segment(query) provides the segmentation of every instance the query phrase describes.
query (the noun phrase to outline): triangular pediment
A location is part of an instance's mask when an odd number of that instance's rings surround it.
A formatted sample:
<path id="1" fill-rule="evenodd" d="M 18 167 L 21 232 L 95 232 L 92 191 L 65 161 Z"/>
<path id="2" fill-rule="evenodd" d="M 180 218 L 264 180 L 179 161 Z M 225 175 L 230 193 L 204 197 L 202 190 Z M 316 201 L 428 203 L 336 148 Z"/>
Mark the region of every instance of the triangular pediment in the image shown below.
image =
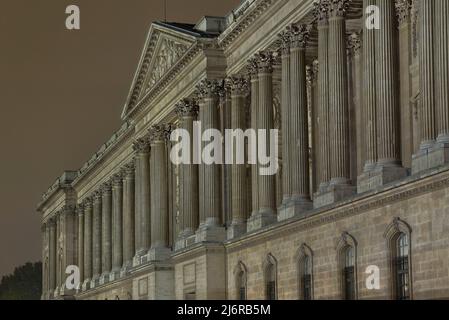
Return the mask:
<path id="1" fill-rule="evenodd" d="M 190 48 L 195 45 L 197 38 L 201 38 L 201 34 L 195 32 L 195 30 L 188 30 L 193 26 L 184 24 L 157 23 L 153 23 L 147 36 L 143 52 L 122 115 L 123 120 L 134 107 L 145 95 L 149 91 L 153 88 L 164 75 L 168 73 L 171 69 Z"/>

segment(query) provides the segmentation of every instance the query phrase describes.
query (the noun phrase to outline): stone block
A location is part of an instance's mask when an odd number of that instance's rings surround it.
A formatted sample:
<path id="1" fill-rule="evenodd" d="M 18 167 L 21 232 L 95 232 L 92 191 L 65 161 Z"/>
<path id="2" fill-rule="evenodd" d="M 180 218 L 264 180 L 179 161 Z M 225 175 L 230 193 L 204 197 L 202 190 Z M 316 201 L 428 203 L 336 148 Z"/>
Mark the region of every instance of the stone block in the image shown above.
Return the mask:
<path id="1" fill-rule="evenodd" d="M 357 193 L 363 193 L 377 189 L 392 182 L 400 180 L 406 177 L 408 173 L 407 169 L 402 167 L 395 167 L 379 166 L 368 172 L 364 173 L 358 178 L 357 189 Z"/>
<path id="2" fill-rule="evenodd" d="M 349 185 L 330 185 L 327 189 L 322 192 L 315 195 L 313 204 L 314 208 L 319 208 L 339 202 L 344 200 L 354 195 L 356 191 L 356 187 Z"/>
<path id="3" fill-rule="evenodd" d="M 276 217 L 273 213 L 269 212 L 260 212 L 250 217 L 247 222 L 247 232 L 250 232 L 258 230 L 270 225 L 276 222 L 277 218 Z"/>

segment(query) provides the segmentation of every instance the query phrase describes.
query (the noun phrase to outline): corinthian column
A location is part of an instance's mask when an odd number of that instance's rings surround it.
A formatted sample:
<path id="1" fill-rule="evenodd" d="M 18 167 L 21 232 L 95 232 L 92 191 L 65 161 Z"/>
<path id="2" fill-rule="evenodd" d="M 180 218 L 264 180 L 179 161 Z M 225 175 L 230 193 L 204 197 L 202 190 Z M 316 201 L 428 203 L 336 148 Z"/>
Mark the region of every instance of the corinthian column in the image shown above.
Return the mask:
<path id="1" fill-rule="evenodd" d="M 289 123 L 290 141 L 290 156 L 292 204 L 294 205 L 293 215 L 301 214 L 302 212 L 311 208 L 309 166 L 308 116 L 307 92 L 305 52 L 310 30 L 309 26 L 301 25 L 292 25 L 289 29 L 292 35 L 290 52 L 291 70 L 291 111 L 288 119 Z"/>
<path id="2" fill-rule="evenodd" d="M 258 71 L 258 83 L 259 81 L 258 94 L 257 125 L 258 133 L 258 154 L 260 154 L 260 146 L 264 147 L 266 155 L 270 155 L 275 151 L 270 148 L 271 144 L 270 142 L 271 130 L 274 129 L 273 100 L 273 56 L 272 52 L 266 51 L 261 51 L 256 56 Z M 275 183 L 276 175 L 261 175 L 261 166 L 259 163 L 258 168 L 258 203 L 259 211 L 255 216 L 254 213 L 248 221 L 247 227 L 248 231 L 256 230 L 273 223 L 276 219 L 276 202 Z"/>
<path id="3" fill-rule="evenodd" d="M 101 192 L 96 191 L 93 196 L 93 226 L 92 237 L 93 241 L 92 245 L 93 249 L 93 271 L 92 286 L 96 286 L 99 284 L 99 280 L 101 271 L 101 267 L 102 263 L 101 258 L 102 258 L 101 251 L 101 244 L 102 246 L 101 240 L 102 234 L 101 236 L 102 221 L 101 217 L 102 211 L 102 197 Z"/>
<path id="4" fill-rule="evenodd" d="M 328 50 L 329 38 L 328 6 L 323 4 L 326 3 L 322 1 L 315 6 L 315 13 L 318 24 L 318 59 L 319 63 L 318 76 L 318 122 L 319 126 L 318 133 L 319 138 L 318 159 L 320 171 L 318 175 L 319 193 L 326 191 L 330 180 L 330 165 L 329 148 L 330 144 L 329 139 L 329 58 Z"/>
<path id="5" fill-rule="evenodd" d="M 113 175 L 112 186 L 112 269 L 111 278 L 116 279 L 120 276 L 120 271 L 123 264 L 123 210 L 123 182 L 122 177 L 120 173 Z"/>
<path id="6" fill-rule="evenodd" d="M 134 218 L 135 206 L 135 169 L 134 160 L 125 166 L 123 174 L 124 178 L 123 182 L 124 184 L 123 214 L 123 266 L 125 270 L 131 267 L 134 254 L 135 250 L 135 222 Z"/>
<path id="7" fill-rule="evenodd" d="M 249 63 L 247 68 L 251 83 L 251 129 L 257 132 L 258 126 L 257 119 L 259 104 L 259 88 L 258 67 L 256 59 L 252 59 L 247 62 Z M 255 216 L 259 213 L 259 208 L 258 181 L 259 173 L 258 160 L 256 163 L 251 165 L 251 179 L 252 211 L 251 216 Z M 252 155 L 251 147 L 248 151 L 249 158 L 257 159 L 257 153 Z M 256 138 L 254 142 L 257 145 L 258 142 L 256 134 Z"/>
<path id="8" fill-rule="evenodd" d="M 136 189 L 136 218 L 135 222 L 136 242 L 136 253 L 134 261 L 134 264 L 140 264 L 140 258 L 148 252 L 150 244 L 150 176 L 149 163 L 150 149 L 148 139 L 144 138 L 140 138 L 135 142 L 133 147 L 136 152 L 136 175 L 135 179 Z"/>
<path id="9" fill-rule="evenodd" d="M 92 208 L 92 198 L 86 198 L 83 204 L 84 210 L 84 278 L 83 291 L 90 289 L 90 283 L 92 276 Z"/>
<path id="10" fill-rule="evenodd" d="M 420 58 L 420 78 L 421 100 L 420 129 L 421 127 L 421 150 L 426 150 L 433 146 L 436 137 L 435 122 L 435 100 L 434 47 L 434 32 L 433 21 L 435 17 L 435 13 L 434 0 L 420 0 L 421 5 L 419 10 L 420 18 L 420 37 L 419 46 L 420 50 L 419 54 Z"/>
<path id="11" fill-rule="evenodd" d="M 221 209 L 220 182 L 220 165 L 215 162 L 208 164 L 203 162 L 200 166 L 200 192 L 199 199 L 200 203 L 201 221 L 197 234 L 197 242 L 212 240 L 223 240 L 225 237 L 225 232 L 221 225 L 222 222 L 220 218 Z M 222 88 L 221 81 L 215 80 L 203 80 L 197 88 L 203 101 L 200 105 L 200 117 L 203 134 L 205 131 L 218 133 L 219 123 L 218 104 L 219 92 Z M 221 155 L 214 154 L 214 159 L 222 159 Z M 203 146 L 202 151 L 209 144 L 203 142 Z M 215 149 L 215 152 L 220 151 Z"/>
<path id="12" fill-rule="evenodd" d="M 435 0 L 435 12 L 437 17 L 436 21 L 437 23 L 435 28 L 437 43 L 436 67 L 437 65 L 436 79 L 439 79 L 436 83 L 437 128 L 438 138 L 438 143 L 443 144 L 445 148 L 449 147 L 449 18 L 449 2 L 446 0 Z"/>
<path id="13" fill-rule="evenodd" d="M 346 46 L 346 27 L 345 14 L 349 1 L 347 0 L 336 0 L 331 3 L 329 23 L 329 71 L 330 93 L 330 110 L 329 115 L 332 120 L 331 129 L 331 144 L 330 148 L 331 154 L 331 185 L 350 185 L 349 146 L 349 130 L 348 107 L 348 84 Z"/>
<path id="14" fill-rule="evenodd" d="M 363 61 L 364 67 L 363 90 L 364 94 L 363 105 L 365 117 L 365 123 L 366 133 L 365 137 L 366 151 L 366 159 L 364 167 L 364 172 L 367 173 L 373 170 L 377 162 L 377 143 L 376 92 L 376 76 L 375 45 L 375 34 L 376 30 L 366 28 L 366 24 L 364 24 L 363 35 Z M 364 0 L 364 8 L 375 4 L 376 0 Z M 364 20 L 368 19 L 370 13 L 364 12 Z"/>
<path id="15" fill-rule="evenodd" d="M 78 260 L 77 264 L 80 271 L 80 283 L 81 285 L 84 280 L 84 209 L 81 203 L 77 206 L 78 222 L 78 239 L 77 237 L 78 245 Z M 81 289 L 79 286 L 78 290 Z"/>
<path id="16" fill-rule="evenodd" d="M 106 182 L 101 186 L 102 198 L 102 259 L 102 272 L 101 283 L 106 283 L 109 279 L 109 274 L 112 269 L 112 191 L 111 182 Z"/>
<path id="17" fill-rule="evenodd" d="M 291 148 L 290 135 L 290 124 L 289 120 L 291 115 L 291 98 L 292 100 L 291 91 L 292 86 L 291 83 L 291 65 L 290 54 L 291 34 L 288 30 L 279 35 L 281 42 L 282 77 L 281 84 L 282 89 L 281 108 L 281 118 L 282 140 L 282 189 L 283 197 L 282 206 L 285 208 L 289 206 L 292 195 L 292 179 L 290 167 L 290 152 Z"/>
<path id="18" fill-rule="evenodd" d="M 57 246 L 56 235 L 56 223 L 55 218 L 51 218 L 48 223 L 49 225 L 50 232 L 49 233 L 49 291 L 50 297 L 53 297 L 54 292 L 56 288 L 56 250 Z"/>
<path id="19" fill-rule="evenodd" d="M 150 128 L 149 133 L 152 153 L 150 162 L 151 188 L 151 248 L 149 254 L 149 261 L 159 261 L 167 259 L 170 253 L 168 246 L 168 186 L 167 175 L 166 140 L 170 133 L 170 127 L 166 125 L 155 125 Z"/>
<path id="20" fill-rule="evenodd" d="M 181 164 L 180 167 L 181 186 L 180 211 L 181 219 L 182 223 L 180 236 L 181 240 L 193 236 L 198 227 L 199 219 L 199 206 L 198 199 L 199 195 L 198 190 L 198 165 L 193 163 L 193 156 L 194 152 L 193 147 L 194 143 L 193 138 L 193 124 L 198 114 L 198 107 L 193 99 L 184 99 L 176 105 L 176 113 L 180 121 L 179 126 L 180 129 L 185 131 L 186 135 L 182 139 L 189 138 L 188 145 L 190 146 L 188 158 L 189 160 L 189 164 Z M 182 248 L 184 245 L 180 244 Z"/>
<path id="21" fill-rule="evenodd" d="M 246 192 L 246 167 L 244 146 L 245 146 L 244 140 L 237 136 L 235 140 L 233 136 L 232 150 L 233 158 L 231 169 L 232 180 L 231 195 L 231 225 L 228 231 L 228 238 L 231 239 L 237 237 L 246 232 L 247 209 Z M 246 126 L 245 100 L 248 90 L 248 84 L 245 78 L 238 77 L 233 77 L 226 80 L 231 90 L 231 128 L 236 132 L 239 130 L 244 131 Z"/>

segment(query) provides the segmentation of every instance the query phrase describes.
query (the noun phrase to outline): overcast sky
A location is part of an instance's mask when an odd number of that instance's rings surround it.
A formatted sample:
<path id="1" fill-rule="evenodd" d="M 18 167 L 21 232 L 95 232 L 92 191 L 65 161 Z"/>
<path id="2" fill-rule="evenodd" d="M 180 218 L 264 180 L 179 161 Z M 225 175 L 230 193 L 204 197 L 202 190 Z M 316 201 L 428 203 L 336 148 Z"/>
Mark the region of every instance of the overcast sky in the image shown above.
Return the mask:
<path id="1" fill-rule="evenodd" d="M 120 116 L 141 52 L 145 36 L 152 21 L 164 20 L 163 0 L 0 0 L 0 156 L 0 276 L 13 271 L 14 267 L 29 261 L 41 261 L 40 215 L 36 212 L 36 206 L 44 192 L 64 170 L 77 170 L 120 126 Z M 167 21 L 196 23 L 204 15 L 224 15 L 237 6 L 240 0 L 167 0 Z M 70 31 L 65 28 L 66 7 L 72 4 L 78 5 L 81 12 L 81 31 Z"/>

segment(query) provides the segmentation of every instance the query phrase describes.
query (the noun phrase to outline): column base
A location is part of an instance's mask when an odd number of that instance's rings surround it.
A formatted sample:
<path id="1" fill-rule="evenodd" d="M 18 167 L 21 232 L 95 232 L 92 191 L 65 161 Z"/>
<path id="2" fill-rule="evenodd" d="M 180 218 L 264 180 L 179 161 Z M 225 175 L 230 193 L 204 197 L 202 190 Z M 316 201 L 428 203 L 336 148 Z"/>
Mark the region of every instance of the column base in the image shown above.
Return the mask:
<path id="1" fill-rule="evenodd" d="M 178 239 L 175 244 L 175 251 L 181 250 L 194 244 L 195 244 L 196 240 L 196 235 L 194 234 L 193 234 L 186 236 L 182 236 L 179 238 Z"/>
<path id="2" fill-rule="evenodd" d="M 120 272 L 120 277 L 122 278 L 128 276 L 131 272 L 132 268 L 132 264 L 131 261 L 127 263 L 122 267 L 122 268 Z"/>
<path id="3" fill-rule="evenodd" d="M 167 260 L 171 257 L 171 252 L 170 248 L 164 247 L 157 247 L 153 248 L 150 248 L 147 255 L 147 261 L 151 263 L 158 262 L 163 262 Z"/>
<path id="4" fill-rule="evenodd" d="M 258 213 L 254 214 L 248 219 L 247 224 L 247 232 L 250 232 L 258 230 L 270 225 L 276 222 L 277 219 L 275 214 L 274 211 L 270 210 L 265 210 L 267 211 L 259 211 Z"/>
<path id="5" fill-rule="evenodd" d="M 315 195 L 313 204 L 313 208 L 317 209 L 322 207 L 336 203 L 354 195 L 356 191 L 356 187 L 349 185 L 334 185 L 330 184 L 327 189 Z"/>
<path id="6" fill-rule="evenodd" d="M 227 231 L 227 239 L 232 239 L 237 238 L 242 235 L 246 233 L 247 229 L 247 227 L 246 223 L 242 223 L 244 222 L 240 223 L 232 223 L 229 227 Z"/>
<path id="7" fill-rule="evenodd" d="M 371 170 L 364 173 L 358 177 L 357 189 L 357 193 L 359 194 L 378 189 L 383 186 L 394 181 L 396 181 L 406 177 L 408 173 L 408 169 L 398 166 L 390 166 L 392 167 L 384 166 L 377 166 Z"/>
<path id="8" fill-rule="evenodd" d="M 99 286 L 100 284 L 100 275 L 96 275 L 98 276 L 94 276 L 91 281 L 91 288 L 94 288 Z"/>
<path id="9" fill-rule="evenodd" d="M 84 292 L 91 289 L 91 280 L 89 279 L 87 279 L 83 282 L 82 287 L 82 291 Z"/>
<path id="10" fill-rule="evenodd" d="M 203 225 L 200 225 L 195 235 L 196 239 L 195 238 L 196 243 L 205 242 L 222 242 L 226 240 L 226 229 L 220 226 L 216 225 L 201 224 Z"/>
<path id="11" fill-rule="evenodd" d="M 142 251 L 137 252 L 135 256 L 133 257 L 132 266 L 134 267 L 139 266 L 147 262 L 147 255 L 146 257 L 147 252 L 140 250 Z"/>
<path id="12" fill-rule="evenodd" d="M 449 163 L 449 143 L 443 142 L 435 143 L 434 145 L 427 149 L 420 150 L 417 154 L 413 155 L 412 162 L 412 175 L 418 174 L 424 171 L 437 168 L 438 167 Z"/>
<path id="13" fill-rule="evenodd" d="M 110 281 L 109 272 L 107 272 L 103 273 L 100 277 L 99 284 L 102 285 L 106 284 Z"/>
<path id="14" fill-rule="evenodd" d="M 308 200 L 300 200 L 296 201 L 292 200 L 291 201 L 284 205 L 283 204 L 279 210 L 278 218 L 277 216 L 278 221 L 282 221 L 287 220 L 294 217 L 305 217 L 305 212 L 309 211 L 309 210 L 313 209 L 313 205 L 312 201 Z"/>
<path id="15" fill-rule="evenodd" d="M 109 281 L 112 282 L 117 280 L 121 278 L 121 270 L 119 269 L 116 269 L 112 270 L 109 274 Z"/>

